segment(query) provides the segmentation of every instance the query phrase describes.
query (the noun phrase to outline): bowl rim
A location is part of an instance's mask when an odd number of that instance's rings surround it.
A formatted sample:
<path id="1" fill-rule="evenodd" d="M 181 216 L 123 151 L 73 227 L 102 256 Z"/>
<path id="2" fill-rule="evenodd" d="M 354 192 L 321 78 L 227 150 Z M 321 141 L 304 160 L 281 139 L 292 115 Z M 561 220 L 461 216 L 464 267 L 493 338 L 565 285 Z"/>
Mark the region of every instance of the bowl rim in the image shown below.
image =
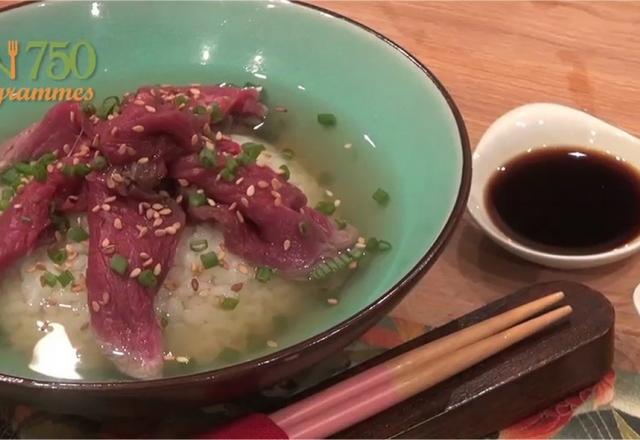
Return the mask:
<path id="1" fill-rule="evenodd" d="M 450 94 L 441 82 L 427 67 L 408 51 L 379 32 L 355 20 L 341 14 L 301 0 L 290 0 L 293 6 L 307 9 L 325 14 L 359 28 L 374 36 L 398 52 L 413 64 L 434 84 L 445 101 L 454 118 L 459 136 L 462 156 L 461 176 L 455 201 L 445 224 L 433 243 L 411 269 L 397 282 L 383 293 L 375 300 L 350 317 L 324 331 L 291 346 L 261 357 L 218 369 L 180 376 L 145 380 L 135 379 L 120 381 L 105 381 L 101 382 L 75 381 L 64 379 L 34 379 L 0 373 L 0 384 L 15 385 L 25 388 L 37 390 L 78 391 L 135 391 L 149 388 L 164 389 L 175 388 L 185 384 L 204 384 L 215 379 L 220 380 L 224 377 L 233 377 L 243 372 L 253 370 L 261 366 L 296 357 L 311 348 L 337 336 L 351 327 L 356 327 L 370 316 L 409 290 L 434 263 L 443 250 L 464 213 L 470 192 L 472 167 L 471 150 L 468 134 L 462 115 Z M 10 5 L 5 8 L 0 8 L 0 13 L 40 2 L 34 0 Z"/>

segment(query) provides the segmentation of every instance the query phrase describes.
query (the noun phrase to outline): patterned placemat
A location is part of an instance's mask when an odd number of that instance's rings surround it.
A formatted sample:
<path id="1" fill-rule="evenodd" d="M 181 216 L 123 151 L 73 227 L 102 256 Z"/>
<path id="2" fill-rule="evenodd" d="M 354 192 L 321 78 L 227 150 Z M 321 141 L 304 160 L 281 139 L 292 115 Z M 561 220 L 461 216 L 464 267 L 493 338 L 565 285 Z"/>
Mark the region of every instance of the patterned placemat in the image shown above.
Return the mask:
<path id="1" fill-rule="evenodd" d="M 24 406 L 6 406 L 0 408 L 0 438 L 165 438 L 186 437 L 217 422 L 226 420 L 246 412 L 268 408 L 284 398 L 298 393 L 329 377 L 418 336 L 429 329 L 421 325 L 397 318 L 386 318 L 361 338 L 341 352 L 334 355 L 312 369 L 262 392 L 257 398 L 243 404 L 216 405 L 186 414 L 177 414 L 171 417 L 141 419 L 136 417 L 135 423 L 125 419 L 91 419 L 75 416 L 51 414 Z M 614 438 L 633 439 L 640 438 L 640 374 L 617 370 L 609 373 L 600 383 L 569 398 L 494 435 L 497 438 L 556 438 L 560 439 L 581 438 Z"/>

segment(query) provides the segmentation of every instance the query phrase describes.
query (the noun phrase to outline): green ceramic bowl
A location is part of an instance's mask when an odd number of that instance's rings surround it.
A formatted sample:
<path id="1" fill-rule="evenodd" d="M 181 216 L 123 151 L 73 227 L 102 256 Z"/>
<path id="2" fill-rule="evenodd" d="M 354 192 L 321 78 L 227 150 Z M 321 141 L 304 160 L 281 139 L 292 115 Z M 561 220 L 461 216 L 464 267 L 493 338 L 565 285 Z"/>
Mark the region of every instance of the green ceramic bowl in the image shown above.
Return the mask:
<path id="1" fill-rule="evenodd" d="M 263 134 L 277 144 L 295 146 L 299 158 L 344 199 L 345 215 L 369 234 L 387 239 L 394 248 L 349 280 L 338 307 L 319 307 L 281 336 L 279 351 L 262 352 L 212 371 L 210 366 L 191 367 L 181 375 L 153 381 L 136 381 L 105 373 L 84 381 L 59 381 L 29 371 L 26 361 L 0 337 L 0 385 L 3 395 L 74 411 L 106 408 L 128 410 L 128 403 L 180 401 L 198 403 L 224 400 L 269 384 L 311 364 L 355 339 L 397 303 L 434 261 L 452 231 L 466 204 L 470 178 L 469 146 L 464 124 L 450 96 L 426 67 L 402 49 L 374 31 L 335 14 L 305 5 L 285 2 L 126 2 L 34 3 L 0 13 L 0 57 L 6 65 L 5 40 L 18 40 L 23 50 L 18 61 L 17 80 L 10 80 L 0 70 L 0 87 L 94 87 L 98 98 L 120 93 L 146 83 L 180 83 L 251 82 L 265 87 L 268 104 L 288 107 L 288 113 L 275 116 Z M 38 79 L 31 78 L 37 50 L 25 51 L 30 41 L 74 41 L 90 41 L 97 54 L 96 72 L 88 79 L 50 80 L 47 75 L 50 54 L 46 54 Z M 0 104 L 0 139 L 7 138 L 39 118 L 52 103 L 12 102 L 5 100 Z M 330 130 L 316 123 L 316 113 L 333 112 L 338 118 L 338 126 Z M 370 196 L 380 186 L 392 196 L 390 204 L 380 209 Z M 78 72 L 86 71 L 86 49 L 80 49 Z M 31 393 L 35 389 L 55 392 Z"/>

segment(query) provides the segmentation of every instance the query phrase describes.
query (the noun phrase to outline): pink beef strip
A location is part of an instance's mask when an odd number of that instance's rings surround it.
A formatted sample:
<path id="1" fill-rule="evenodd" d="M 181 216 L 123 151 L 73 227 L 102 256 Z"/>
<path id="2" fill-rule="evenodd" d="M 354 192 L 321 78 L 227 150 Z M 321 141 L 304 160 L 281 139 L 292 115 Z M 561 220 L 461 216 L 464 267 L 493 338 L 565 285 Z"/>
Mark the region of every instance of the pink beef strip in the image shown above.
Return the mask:
<path id="1" fill-rule="evenodd" d="M 43 234 L 48 231 L 51 225 L 50 214 L 52 203 L 61 203 L 67 196 L 76 192 L 81 184 L 80 179 L 67 177 L 58 170 L 54 170 L 44 182 L 32 181 L 26 184 L 23 190 L 15 197 L 11 206 L 0 214 L 0 234 L 2 238 L 0 242 L 0 271 L 7 269 L 9 265 L 30 252 L 39 244 Z"/>
<path id="2" fill-rule="evenodd" d="M 114 201 L 108 203 L 110 210 L 93 210 L 94 206 L 101 206 L 114 194 L 106 187 L 104 175 L 94 175 L 88 181 L 87 197 L 89 212 L 88 216 L 90 237 L 88 269 L 87 274 L 88 302 L 91 312 L 92 328 L 103 351 L 121 371 L 133 377 L 149 379 L 161 376 L 163 362 L 162 335 L 154 310 L 154 297 L 172 265 L 175 251 L 185 220 L 183 210 L 170 198 L 164 203 L 172 210 L 171 214 L 163 217 L 163 225 L 158 228 L 152 227 L 153 219 L 147 219 L 144 211 L 139 211 L 139 203 L 132 199 L 119 197 Z M 134 278 L 128 276 L 134 268 L 144 269 L 147 260 L 141 257 L 141 253 L 147 253 L 154 261 L 145 268 L 153 270 L 159 263 L 161 272 L 157 276 L 158 284 L 154 287 L 144 287 Z M 129 262 L 128 272 L 123 276 L 111 269 L 110 264 L 114 253 L 124 256 Z M 176 226 L 180 229 L 174 234 L 165 234 L 158 236 L 154 231 Z M 123 229 L 116 229 L 115 220 L 120 219 Z M 143 236 L 139 230 L 143 227 L 149 229 Z"/>
<path id="3" fill-rule="evenodd" d="M 0 171 L 18 162 L 36 159 L 46 153 L 62 150 L 63 146 L 67 144 L 71 147 L 77 146 L 82 132 L 83 121 L 85 117 L 80 108 L 80 104 L 73 102 L 63 102 L 52 107 L 41 121 L 29 127 L 10 140 L 0 144 Z"/>

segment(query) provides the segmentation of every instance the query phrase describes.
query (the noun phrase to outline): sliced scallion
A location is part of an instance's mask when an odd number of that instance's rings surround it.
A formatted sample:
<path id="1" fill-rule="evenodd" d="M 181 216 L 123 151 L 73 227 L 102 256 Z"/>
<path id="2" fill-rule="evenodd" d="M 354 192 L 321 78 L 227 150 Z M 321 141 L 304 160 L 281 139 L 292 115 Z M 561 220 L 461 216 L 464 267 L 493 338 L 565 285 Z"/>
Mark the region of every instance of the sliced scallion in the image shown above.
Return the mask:
<path id="1" fill-rule="evenodd" d="M 242 149 L 245 155 L 253 162 L 255 162 L 259 156 L 266 148 L 261 144 L 250 142 L 242 144 Z"/>
<path id="2" fill-rule="evenodd" d="M 15 169 L 20 173 L 27 176 L 31 176 L 33 173 L 33 166 L 30 164 L 22 162 L 15 164 Z"/>
<path id="3" fill-rule="evenodd" d="M 140 284 L 145 287 L 150 288 L 154 287 L 156 286 L 158 281 L 157 278 L 151 270 L 145 270 L 141 272 L 137 279 L 139 283 Z"/>
<path id="4" fill-rule="evenodd" d="M 227 297 L 225 296 L 222 300 L 220 304 L 220 307 L 225 310 L 232 310 L 236 308 L 239 303 L 239 299 L 232 297 Z"/>
<path id="5" fill-rule="evenodd" d="M 206 197 L 205 195 L 201 193 L 194 192 L 190 194 L 189 195 L 189 205 L 193 207 L 197 207 L 202 206 L 206 204 Z"/>
<path id="6" fill-rule="evenodd" d="M 339 230 L 344 230 L 347 226 L 348 225 L 347 221 L 346 221 L 342 219 L 337 219 L 335 220 Z"/>
<path id="7" fill-rule="evenodd" d="M 213 102 L 212 105 L 210 120 L 213 124 L 221 122 L 224 118 L 224 113 L 217 102 Z"/>
<path id="8" fill-rule="evenodd" d="M 321 113 L 317 115 L 317 122 L 324 126 L 335 126 L 337 122 L 337 120 L 334 114 L 330 113 Z"/>
<path id="9" fill-rule="evenodd" d="M 199 154 L 199 160 L 203 167 L 208 168 L 213 168 L 216 163 L 216 156 L 214 151 L 207 148 L 202 148 Z"/>
<path id="10" fill-rule="evenodd" d="M 32 173 L 35 180 L 41 182 L 45 181 L 47 178 L 48 173 L 47 172 L 46 165 L 44 165 L 44 163 L 39 162 L 32 166 Z"/>
<path id="11" fill-rule="evenodd" d="M 100 155 L 98 155 L 92 160 L 91 165 L 90 165 L 93 170 L 100 170 L 104 169 L 107 165 L 107 161 L 105 157 Z"/>
<path id="12" fill-rule="evenodd" d="M 293 150 L 289 148 L 286 148 L 281 151 L 281 156 L 286 160 L 292 160 L 295 156 L 294 152 Z"/>
<path id="13" fill-rule="evenodd" d="M 287 165 L 282 165 L 278 168 L 283 172 L 280 174 L 286 182 L 287 181 L 290 179 L 290 171 Z"/>
<path id="14" fill-rule="evenodd" d="M 388 241 L 383 240 L 379 240 L 378 243 L 377 250 L 380 251 L 384 252 L 389 250 L 393 247 L 392 246 Z"/>
<path id="15" fill-rule="evenodd" d="M 181 96 L 176 97 L 174 101 L 174 102 L 177 106 L 181 106 L 182 104 L 186 104 L 189 102 L 189 98 L 183 95 L 179 95 Z"/>
<path id="16" fill-rule="evenodd" d="M 99 118 L 103 119 L 107 119 L 108 116 L 114 113 L 119 111 L 120 107 L 120 98 L 117 96 L 110 96 L 105 98 L 102 103 L 100 107 L 96 110 L 96 114 Z"/>
<path id="17" fill-rule="evenodd" d="M 117 254 L 112 256 L 110 263 L 110 268 L 117 273 L 121 275 L 125 275 L 127 271 L 129 264 L 127 260 L 124 256 Z"/>
<path id="18" fill-rule="evenodd" d="M 204 254 L 200 255 L 200 259 L 204 268 L 207 269 L 217 266 L 219 262 L 218 258 L 215 252 L 211 252 Z"/>
<path id="19" fill-rule="evenodd" d="M 89 234 L 80 226 L 73 226 L 68 230 L 67 234 L 68 238 L 75 242 L 81 242 L 85 241 L 89 238 Z"/>
<path id="20" fill-rule="evenodd" d="M 68 285 L 74 280 L 74 276 L 73 275 L 70 271 L 67 270 L 59 274 L 57 278 L 62 287 L 66 287 Z"/>
<path id="21" fill-rule="evenodd" d="M 270 280 L 273 274 L 273 270 L 271 268 L 262 266 L 264 267 L 259 267 L 256 271 L 255 277 L 258 281 L 262 282 L 266 282 Z"/>
<path id="22" fill-rule="evenodd" d="M 207 113 L 207 108 L 201 105 L 197 105 L 193 110 L 194 113 L 199 115 L 203 115 Z"/>
<path id="23" fill-rule="evenodd" d="M 324 214 L 329 215 L 333 214 L 335 212 L 336 208 L 334 203 L 329 201 L 321 201 L 316 205 L 315 209 L 320 212 Z"/>
<path id="24" fill-rule="evenodd" d="M 48 256 L 51 260 L 53 262 L 58 265 L 62 264 L 67 260 L 68 256 L 67 252 L 65 249 L 61 248 L 49 248 L 47 251 Z"/>
<path id="25" fill-rule="evenodd" d="M 5 184 L 13 186 L 19 184 L 21 181 L 21 176 L 19 172 L 14 168 L 10 168 L 4 172 L 0 178 L 0 179 Z"/>
<path id="26" fill-rule="evenodd" d="M 40 282 L 42 287 L 46 286 L 53 287 L 55 286 L 58 280 L 58 278 L 52 273 L 48 271 L 46 271 L 40 278 Z"/>
<path id="27" fill-rule="evenodd" d="M 208 241 L 205 239 L 195 239 L 190 241 L 190 249 L 195 252 L 201 252 L 207 249 L 208 247 Z"/>
<path id="28" fill-rule="evenodd" d="M 376 202 L 382 206 L 386 206 L 390 200 L 390 197 L 388 193 L 384 190 L 380 188 L 379 188 L 373 193 L 372 197 Z"/>

